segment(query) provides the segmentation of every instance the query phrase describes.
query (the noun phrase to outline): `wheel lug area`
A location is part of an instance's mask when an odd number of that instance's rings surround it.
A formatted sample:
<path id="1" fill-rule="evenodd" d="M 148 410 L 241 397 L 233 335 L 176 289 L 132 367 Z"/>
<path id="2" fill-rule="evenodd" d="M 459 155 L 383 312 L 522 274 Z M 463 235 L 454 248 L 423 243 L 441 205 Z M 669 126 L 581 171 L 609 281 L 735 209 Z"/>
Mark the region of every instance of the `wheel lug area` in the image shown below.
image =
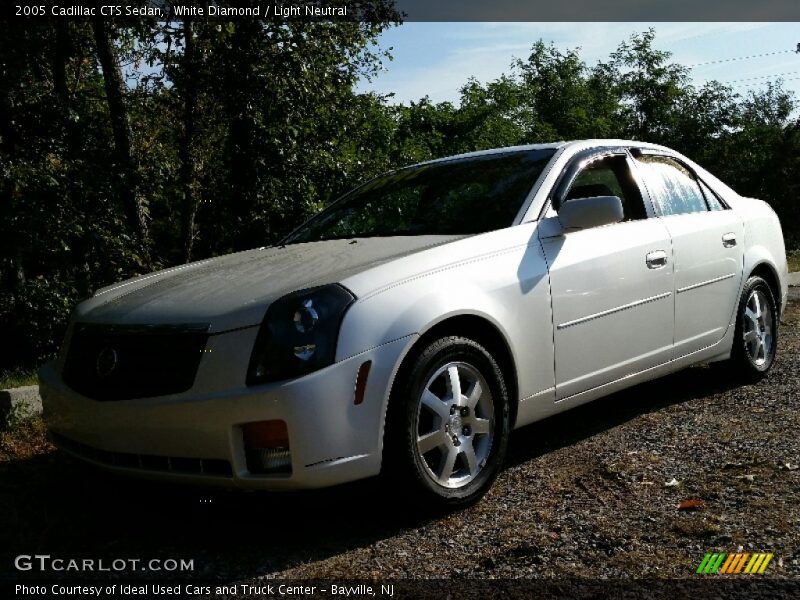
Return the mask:
<path id="1" fill-rule="evenodd" d="M 466 436 L 470 436 L 471 434 L 471 428 L 468 426 L 464 426 L 462 430 L 463 435 Z"/>
<path id="2" fill-rule="evenodd" d="M 450 414 L 453 415 L 456 413 L 457 407 L 454 405 L 453 404 L 450 408 Z"/>
<path id="3" fill-rule="evenodd" d="M 461 443 L 458 437 L 459 436 L 453 435 L 452 438 L 454 446 L 458 447 Z"/>
<path id="4" fill-rule="evenodd" d="M 463 417 L 469 416 L 469 408 L 467 407 L 461 407 L 460 411 L 460 415 Z"/>

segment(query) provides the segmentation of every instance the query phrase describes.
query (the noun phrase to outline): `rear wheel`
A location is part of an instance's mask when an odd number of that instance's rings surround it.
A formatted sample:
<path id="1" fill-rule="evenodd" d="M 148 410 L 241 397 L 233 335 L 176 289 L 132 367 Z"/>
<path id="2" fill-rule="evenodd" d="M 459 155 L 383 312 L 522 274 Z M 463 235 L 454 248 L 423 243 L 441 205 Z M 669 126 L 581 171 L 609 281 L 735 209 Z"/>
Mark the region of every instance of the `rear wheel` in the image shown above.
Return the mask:
<path id="1" fill-rule="evenodd" d="M 771 367 L 774 361 L 777 345 L 779 322 L 777 306 L 771 289 L 765 280 L 758 276 L 751 276 L 746 283 L 739 301 L 734 339 L 730 360 L 722 364 L 730 374 L 747 382 L 755 382 L 764 377 Z"/>
<path id="2" fill-rule="evenodd" d="M 427 506 L 466 506 L 478 500 L 489 488 L 499 471 L 505 454 L 509 432 L 509 401 L 502 373 L 494 358 L 480 345 L 469 338 L 453 336 L 437 340 L 428 345 L 402 374 L 392 398 L 387 419 L 386 457 L 389 477 L 399 477 L 411 486 L 418 501 Z"/>

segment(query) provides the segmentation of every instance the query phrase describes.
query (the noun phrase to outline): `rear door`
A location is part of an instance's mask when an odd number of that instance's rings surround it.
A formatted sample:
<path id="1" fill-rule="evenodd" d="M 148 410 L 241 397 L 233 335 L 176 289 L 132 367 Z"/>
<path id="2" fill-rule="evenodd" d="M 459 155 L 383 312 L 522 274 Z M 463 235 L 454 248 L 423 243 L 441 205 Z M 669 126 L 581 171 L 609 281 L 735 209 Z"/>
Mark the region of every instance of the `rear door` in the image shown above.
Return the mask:
<path id="1" fill-rule="evenodd" d="M 631 168 L 630 158 L 624 153 L 616 152 L 609 156 L 581 157 L 578 172 L 569 186 L 564 203 L 573 198 L 608 195 L 619 196 L 623 202 L 624 220 L 619 223 L 575 231 L 563 232 L 552 209 L 540 223 L 539 235 L 548 264 L 551 289 L 554 327 L 556 395 L 559 400 L 668 361 L 672 354 L 674 315 L 673 299 L 672 250 L 670 236 L 662 221 L 655 217 Z"/>
<path id="2" fill-rule="evenodd" d="M 718 342 L 724 335 L 732 318 L 741 282 L 743 263 L 743 224 L 738 216 L 726 207 L 721 200 L 687 165 L 672 157 L 644 154 L 636 159 L 660 220 L 671 234 L 675 283 L 675 358 L 690 354 Z"/>

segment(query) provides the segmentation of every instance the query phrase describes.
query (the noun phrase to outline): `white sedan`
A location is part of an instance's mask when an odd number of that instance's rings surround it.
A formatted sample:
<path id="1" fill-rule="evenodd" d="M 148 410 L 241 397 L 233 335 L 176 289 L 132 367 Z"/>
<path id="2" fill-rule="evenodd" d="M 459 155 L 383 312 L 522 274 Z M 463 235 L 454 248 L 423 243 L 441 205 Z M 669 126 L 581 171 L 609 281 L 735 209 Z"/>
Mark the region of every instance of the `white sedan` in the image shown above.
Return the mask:
<path id="1" fill-rule="evenodd" d="M 787 263 L 779 220 L 766 202 L 742 197 L 694 162 L 667 148 L 634 141 L 592 140 L 499 149 L 447 158 L 400 169 L 370 181 L 343 197 L 275 245 L 172 268 L 102 289 L 75 309 L 59 358 L 43 368 L 40 375 L 45 414 L 55 444 L 72 455 L 118 472 L 191 482 L 276 490 L 328 486 L 380 474 L 407 486 L 421 502 L 459 506 L 475 501 L 488 489 L 501 467 L 511 430 L 624 388 L 702 362 L 723 362 L 736 377 L 752 381 L 764 376 L 774 361 L 781 312 L 787 299 Z"/>

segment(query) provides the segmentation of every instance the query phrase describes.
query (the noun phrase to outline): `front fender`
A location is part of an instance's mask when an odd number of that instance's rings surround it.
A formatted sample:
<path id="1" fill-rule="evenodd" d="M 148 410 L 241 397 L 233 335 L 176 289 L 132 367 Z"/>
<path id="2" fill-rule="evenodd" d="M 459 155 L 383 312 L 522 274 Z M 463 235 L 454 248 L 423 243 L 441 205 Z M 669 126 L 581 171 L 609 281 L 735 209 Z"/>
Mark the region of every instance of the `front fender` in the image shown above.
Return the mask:
<path id="1" fill-rule="evenodd" d="M 549 284 L 545 260 L 537 239 L 530 243 L 466 261 L 416 278 L 410 278 L 357 301 L 347 313 L 342 325 L 337 352 L 337 360 L 341 360 L 370 348 L 411 335 L 421 335 L 436 325 L 454 316 L 471 315 L 485 319 L 503 335 L 515 361 L 520 398 L 531 396 L 554 385 L 553 360 L 553 339 Z"/>

